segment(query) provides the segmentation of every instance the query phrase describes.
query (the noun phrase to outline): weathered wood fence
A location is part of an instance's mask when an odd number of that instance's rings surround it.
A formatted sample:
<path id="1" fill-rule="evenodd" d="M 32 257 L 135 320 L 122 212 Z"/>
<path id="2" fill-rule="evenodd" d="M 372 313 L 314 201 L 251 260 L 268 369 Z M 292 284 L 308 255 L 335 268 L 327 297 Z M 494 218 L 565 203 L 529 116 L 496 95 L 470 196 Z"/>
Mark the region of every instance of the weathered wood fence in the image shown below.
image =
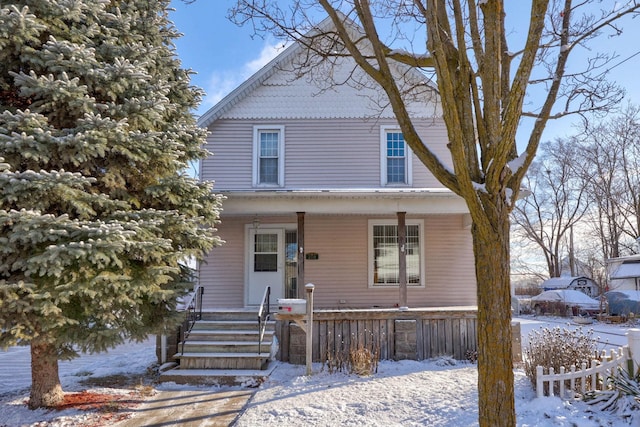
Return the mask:
<path id="1" fill-rule="evenodd" d="M 468 352 L 475 352 L 477 348 L 476 334 L 477 312 L 475 307 L 456 307 L 452 308 L 425 308 L 402 311 L 395 309 L 314 310 L 313 341 L 313 362 L 323 362 L 337 354 L 348 354 L 351 349 L 365 348 L 378 352 L 381 360 L 395 360 L 408 359 L 421 360 L 441 356 L 450 356 L 461 361 L 467 357 Z M 277 321 L 276 332 L 279 342 L 279 360 L 302 365 L 305 359 L 305 334 L 295 323 L 288 321 Z"/>

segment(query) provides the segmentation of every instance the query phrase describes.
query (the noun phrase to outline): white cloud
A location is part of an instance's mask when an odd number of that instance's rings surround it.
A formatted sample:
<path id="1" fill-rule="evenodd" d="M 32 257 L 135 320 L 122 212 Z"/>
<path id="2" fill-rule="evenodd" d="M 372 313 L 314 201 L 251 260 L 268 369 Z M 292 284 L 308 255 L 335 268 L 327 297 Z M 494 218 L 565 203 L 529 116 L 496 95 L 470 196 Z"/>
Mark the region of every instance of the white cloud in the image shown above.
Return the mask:
<path id="1" fill-rule="evenodd" d="M 213 72 L 208 79 L 204 89 L 207 94 L 203 101 L 200 109 L 205 111 L 212 107 L 225 96 L 278 55 L 285 47 L 282 42 L 275 42 L 267 40 L 256 58 L 246 63 L 239 68 Z"/>
<path id="2" fill-rule="evenodd" d="M 282 42 L 271 44 L 267 40 L 267 42 L 263 47 L 258 58 L 245 64 L 246 78 L 253 74 L 259 70 L 265 65 L 279 54 L 286 46 Z"/>

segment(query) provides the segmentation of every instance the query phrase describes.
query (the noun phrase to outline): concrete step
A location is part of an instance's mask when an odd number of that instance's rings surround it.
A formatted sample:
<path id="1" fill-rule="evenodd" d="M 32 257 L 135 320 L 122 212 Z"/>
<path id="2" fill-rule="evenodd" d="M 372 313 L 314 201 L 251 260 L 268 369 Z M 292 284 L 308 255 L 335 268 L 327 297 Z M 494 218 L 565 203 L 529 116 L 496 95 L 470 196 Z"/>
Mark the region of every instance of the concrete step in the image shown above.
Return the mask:
<path id="1" fill-rule="evenodd" d="M 221 385 L 229 386 L 240 385 L 253 387 L 257 387 L 268 378 L 268 377 L 277 366 L 277 362 L 273 362 L 265 369 L 240 369 L 231 371 L 226 369 L 188 369 L 176 368 L 160 373 L 159 381 L 164 382 L 173 382 L 179 384 L 210 385 Z"/>
<path id="2" fill-rule="evenodd" d="M 216 330 L 200 329 L 192 329 L 188 337 L 188 341 L 258 341 L 260 335 L 257 329 L 253 330 L 243 330 L 239 329 L 235 330 L 224 330 L 220 329 Z M 262 340 L 271 342 L 275 331 L 273 330 L 265 330 Z"/>

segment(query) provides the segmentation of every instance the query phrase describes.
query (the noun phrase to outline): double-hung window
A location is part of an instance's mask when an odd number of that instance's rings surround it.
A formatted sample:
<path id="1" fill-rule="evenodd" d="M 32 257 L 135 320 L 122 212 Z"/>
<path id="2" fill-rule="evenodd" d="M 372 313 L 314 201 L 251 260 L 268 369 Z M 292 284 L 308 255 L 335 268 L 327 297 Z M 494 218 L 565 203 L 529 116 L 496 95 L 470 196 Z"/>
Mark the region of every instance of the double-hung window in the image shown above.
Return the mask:
<path id="1" fill-rule="evenodd" d="M 403 134 L 398 127 L 384 126 L 381 129 L 381 182 L 382 186 L 395 186 L 410 185 L 412 172 L 411 164 L 410 151 L 404 140 Z"/>
<path id="2" fill-rule="evenodd" d="M 264 125 L 266 126 L 254 126 L 254 151 L 253 180 L 254 186 L 284 186 L 284 126 Z"/>
<path id="3" fill-rule="evenodd" d="M 369 282 L 371 287 L 394 286 L 399 286 L 399 263 L 398 228 L 396 220 L 369 220 Z M 423 245 L 423 222 L 419 220 L 406 220 L 406 237 L 404 249 L 406 262 L 406 277 L 408 286 L 424 286 Z"/>

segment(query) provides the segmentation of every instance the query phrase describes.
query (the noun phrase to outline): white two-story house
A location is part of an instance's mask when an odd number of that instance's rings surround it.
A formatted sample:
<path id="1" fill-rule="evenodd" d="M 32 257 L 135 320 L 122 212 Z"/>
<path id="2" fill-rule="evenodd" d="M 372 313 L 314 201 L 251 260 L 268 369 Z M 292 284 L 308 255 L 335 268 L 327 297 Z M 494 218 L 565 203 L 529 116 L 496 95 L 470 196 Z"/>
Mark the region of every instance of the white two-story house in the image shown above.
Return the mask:
<path id="1" fill-rule="evenodd" d="M 200 383 L 220 370 L 260 369 L 262 376 L 274 354 L 282 362 L 305 363 L 310 338 L 312 361 L 344 360 L 353 349 L 365 348 L 381 359 L 423 359 L 445 355 L 463 359 L 476 351 L 477 318 L 475 269 L 470 218 L 465 202 L 442 186 L 410 150 L 382 91 L 356 67 L 352 58 L 345 56 L 307 68 L 308 73 L 299 73 L 299 64 L 308 64 L 309 50 L 296 42 L 200 117 L 199 124 L 208 130 L 207 148 L 212 154 L 200 163 L 200 178 L 215 181 L 214 192 L 224 194 L 218 232 L 225 243 L 213 249 L 198 266 L 199 288 L 176 342 L 161 341 L 160 355 L 172 351 L 180 366 L 163 374 L 164 380 L 180 382 L 189 377 Z M 447 135 L 435 85 L 422 73 L 395 63 L 394 69 L 408 95 L 407 104 L 421 138 L 444 163 L 450 163 Z M 279 299 L 305 298 L 307 283 L 315 284 L 312 334 L 295 319 L 280 315 L 268 322 L 263 318 L 266 289 L 270 289 L 271 313 Z M 352 31 L 358 31 L 356 24 L 346 21 Z"/>

